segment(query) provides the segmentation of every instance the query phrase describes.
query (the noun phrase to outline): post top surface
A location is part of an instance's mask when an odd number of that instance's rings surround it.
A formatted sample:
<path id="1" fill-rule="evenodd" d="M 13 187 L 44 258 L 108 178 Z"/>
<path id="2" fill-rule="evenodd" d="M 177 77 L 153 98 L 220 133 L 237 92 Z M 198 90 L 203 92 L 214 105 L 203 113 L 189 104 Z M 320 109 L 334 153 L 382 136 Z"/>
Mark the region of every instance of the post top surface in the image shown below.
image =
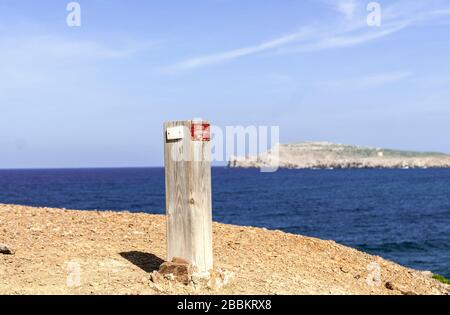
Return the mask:
<path id="1" fill-rule="evenodd" d="M 209 124 L 209 120 L 207 120 L 201 119 L 203 120 L 197 119 L 193 119 L 189 120 L 179 120 L 169 121 L 165 121 L 164 124 L 177 124 L 194 123 L 198 123 Z"/>

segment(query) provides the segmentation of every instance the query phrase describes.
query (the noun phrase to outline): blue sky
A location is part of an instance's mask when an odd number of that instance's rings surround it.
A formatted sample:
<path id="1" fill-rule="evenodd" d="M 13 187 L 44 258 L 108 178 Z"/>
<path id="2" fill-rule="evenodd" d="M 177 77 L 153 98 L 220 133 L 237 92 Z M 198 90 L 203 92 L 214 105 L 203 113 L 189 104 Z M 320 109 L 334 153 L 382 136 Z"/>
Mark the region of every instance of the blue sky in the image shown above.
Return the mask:
<path id="1" fill-rule="evenodd" d="M 66 23 L 68 1 L 0 0 L 0 168 L 147 166 L 162 166 L 162 121 L 205 117 L 216 125 L 279 125 L 281 141 L 324 140 L 343 143 L 404 149 L 450 152 L 450 2 L 446 0 L 379 1 L 382 11 L 381 27 L 369 27 L 366 22 L 368 1 L 342 0 L 303 1 L 271 0 L 138 1 L 100 0 L 80 1 L 82 27 L 69 28 Z"/>

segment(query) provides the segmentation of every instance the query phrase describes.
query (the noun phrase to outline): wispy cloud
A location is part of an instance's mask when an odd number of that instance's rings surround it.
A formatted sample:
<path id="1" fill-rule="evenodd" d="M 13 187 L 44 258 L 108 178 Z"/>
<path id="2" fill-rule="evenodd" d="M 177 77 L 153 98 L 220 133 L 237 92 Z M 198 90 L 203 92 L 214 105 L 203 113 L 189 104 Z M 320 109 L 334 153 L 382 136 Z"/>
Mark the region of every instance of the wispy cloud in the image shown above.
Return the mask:
<path id="1" fill-rule="evenodd" d="M 348 33 L 340 34 L 331 34 L 315 41 L 308 43 L 303 43 L 299 45 L 282 49 L 278 52 L 283 53 L 310 52 L 336 48 L 350 47 L 353 46 L 358 45 L 384 37 L 402 30 L 410 24 L 405 21 L 405 22 L 387 27 L 380 30 L 376 30 L 369 32 L 346 34 Z"/>
<path id="2" fill-rule="evenodd" d="M 185 60 L 181 62 L 168 67 L 163 71 L 170 73 L 199 67 L 231 60 L 241 57 L 266 51 L 274 49 L 299 40 L 302 38 L 306 38 L 311 35 L 312 29 L 308 28 L 304 28 L 296 32 L 262 43 L 258 45 L 241 48 L 225 52 L 197 57 Z"/>
<path id="3" fill-rule="evenodd" d="M 446 9 L 435 10 L 431 12 L 430 13 L 434 15 L 440 16 L 441 15 L 449 15 L 450 13 L 450 8 L 446 8 Z"/>
<path id="4" fill-rule="evenodd" d="M 400 71 L 396 72 L 391 72 L 375 74 L 359 77 L 345 79 L 325 81 L 317 84 L 322 88 L 340 91 L 349 89 L 354 90 L 361 89 L 372 88 L 389 84 L 407 79 L 413 75 L 411 72 L 405 72 Z"/>
<path id="5" fill-rule="evenodd" d="M 356 9 L 358 8 L 359 4 L 356 0 L 337 0 L 339 1 L 333 0 L 335 1 L 327 1 L 334 9 L 335 10 L 341 13 L 348 19 L 352 19 L 355 15 Z"/>
<path id="6" fill-rule="evenodd" d="M 97 42 L 84 40 L 74 40 L 56 36 L 35 36 L 22 38 L 18 37 L 0 40 L 1 55 L 5 58 L 21 59 L 21 61 L 31 60 L 38 61 L 43 59 L 47 60 L 64 59 L 73 61 L 73 58 L 85 60 L 101 60 L 126 58 L 136 53 L 138 49 L 117 49 L 108 47 Z"/>
<path id="7" fill-rule="evenodd" d="M 355 46 L 393 34 L 415 24 L 434 20 L 450 15 L 450 10 L 441 7 L 437 8 L 423 8 L 423 6 L 405 6 L 404 2 L 400 0 L 383 9 L 383 26 L 379 28 L 368 27 L 365 23 L 365 17 L 360 15 L 359 20 L 351 23 L 321 23 L 326 26 L 321 28 L 306 26 L 295 32 L 268 41 L 258 45 L 239 48 L 233 50 L 199 56 L 180 61 L 163 69 L 163 73 L 175 73 L 234 60 L 242 57 L 270 51 L 278 53 L 298 53 Z M 349 19 L 353 18 L 359 3 L 353 0 L 339 0 L 331 2 L 324 0 L 328 3 L 333 5 L 334 9 L 345 15 Z M 407 13 L 401 12 L 401 8 L 406 8 Z"/>

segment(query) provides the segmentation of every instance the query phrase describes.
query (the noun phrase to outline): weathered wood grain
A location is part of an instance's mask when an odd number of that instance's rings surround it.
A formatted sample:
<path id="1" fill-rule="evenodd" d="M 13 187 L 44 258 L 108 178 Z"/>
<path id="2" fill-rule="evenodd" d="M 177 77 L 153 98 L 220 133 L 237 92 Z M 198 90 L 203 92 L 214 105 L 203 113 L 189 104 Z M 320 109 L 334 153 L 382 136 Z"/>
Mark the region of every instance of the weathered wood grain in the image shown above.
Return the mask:
<path id="1" fill-rule="evenodd" d="M 185 259 L 197 267 L 200 272 L 205 272 L 213 268 L 212 240 L 212 213 L 211 188 L 210 141 L 192 141 L 190 135 L 191 121 L 164 122 L 165 181 L 166 195 L 167 235 L 167 260 L 177 257 Z M 181 126 L 185 127 L 185 139 L 167 141 L 166 132 L 168 127 Z"/>

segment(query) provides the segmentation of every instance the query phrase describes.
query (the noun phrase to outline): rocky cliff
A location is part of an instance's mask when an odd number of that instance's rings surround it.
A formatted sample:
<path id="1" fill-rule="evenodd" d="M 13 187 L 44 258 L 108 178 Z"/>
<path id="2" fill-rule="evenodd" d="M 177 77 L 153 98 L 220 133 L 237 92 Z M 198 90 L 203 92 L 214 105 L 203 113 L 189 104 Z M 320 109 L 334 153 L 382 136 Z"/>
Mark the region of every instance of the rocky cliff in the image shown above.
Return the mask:
<path id="1" fill-rule="evenodd" d="M 365 147 L 324 142 L 303 142 L 295 144 L 282 144 L 278 145 L 269 151 L 257 157 L 230 157 L 229 163 L 229 167 L 253 168 L 270 167 L 278 166 L 281 168 L 308 169 L 355 168 L 450 168 L 450 155 L 441 153 L 404 151 L 388 149 Z"/>

